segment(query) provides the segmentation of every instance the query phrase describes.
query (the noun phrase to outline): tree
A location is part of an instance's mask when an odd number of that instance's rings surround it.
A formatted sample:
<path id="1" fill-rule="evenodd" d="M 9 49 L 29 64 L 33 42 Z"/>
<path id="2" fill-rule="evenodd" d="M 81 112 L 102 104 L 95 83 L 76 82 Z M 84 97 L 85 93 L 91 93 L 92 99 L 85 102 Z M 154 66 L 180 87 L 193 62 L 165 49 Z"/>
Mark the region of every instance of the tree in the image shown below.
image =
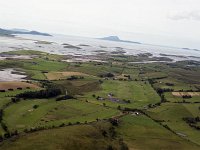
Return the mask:
<path id="1" fill-rule="evenodd" d="M 33 108 L 36 109 L 40 106 L 38 105 L 34 105 Z"/>
<path id="2" fill-rule="evenodd" d="M 121 110 L 121 106 L 120 105 L 116 108 L 119 110 Z"/>

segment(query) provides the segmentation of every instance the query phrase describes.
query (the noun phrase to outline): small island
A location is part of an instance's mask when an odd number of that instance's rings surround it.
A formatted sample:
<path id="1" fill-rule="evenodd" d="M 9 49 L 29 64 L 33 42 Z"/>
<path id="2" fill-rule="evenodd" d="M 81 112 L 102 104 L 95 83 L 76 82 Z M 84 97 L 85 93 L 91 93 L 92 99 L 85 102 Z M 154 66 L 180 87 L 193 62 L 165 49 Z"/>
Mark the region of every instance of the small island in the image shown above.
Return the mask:
<path id="1" fill-rule="evenodd" d="M 143 44 L 139 42 L 130 41 L 126 40 L 122 40 L 117 36 L 107 36 L 109 37 L 99 38 L 102 40 L 112 41 L 117 42 L 121 42 L 130 43 L 139 44 Z"/>

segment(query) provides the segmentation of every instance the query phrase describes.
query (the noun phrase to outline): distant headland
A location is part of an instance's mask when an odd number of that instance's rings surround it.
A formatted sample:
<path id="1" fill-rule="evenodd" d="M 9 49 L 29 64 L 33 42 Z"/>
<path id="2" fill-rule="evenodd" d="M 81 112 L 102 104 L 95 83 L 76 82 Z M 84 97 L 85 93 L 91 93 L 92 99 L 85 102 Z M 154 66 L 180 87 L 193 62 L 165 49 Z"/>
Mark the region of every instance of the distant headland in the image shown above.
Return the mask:
<path id="1" fill-rule="evenodd" d="M 138 44 L 143 44 L 139 42 L 130 41 L 126 40 L 122 40 L 117 36 L 107 36 L 109 37 L 100 38 L 98 39 L 110 41 L 119 42 L 131 43 Z"/>
<path id="2" fill-rule="evenodd" d="M 48 33 L 44 33 L 36 31 L 31 31 L 23 29 L 13 29 L 7 30 L 9 29 L 4 29 L 0 28 L 0 36 L 14 36 L 14 34 L 27 34 L 34 35 L 49 36 L 53 36 L 49 34 Z"/>

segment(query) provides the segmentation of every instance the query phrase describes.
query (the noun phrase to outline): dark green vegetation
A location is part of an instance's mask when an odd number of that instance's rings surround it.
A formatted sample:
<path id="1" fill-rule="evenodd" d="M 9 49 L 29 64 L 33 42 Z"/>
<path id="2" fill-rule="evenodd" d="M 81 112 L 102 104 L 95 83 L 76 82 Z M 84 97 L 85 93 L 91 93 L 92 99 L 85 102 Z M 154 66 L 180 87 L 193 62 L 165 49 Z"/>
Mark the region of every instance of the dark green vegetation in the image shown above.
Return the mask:
<path id="1" fill-rule="evenodd" d="M 144 55 L 137 56 L 112 55 L 107 57 L 108 62 L 99 62 L 69 63 L 62 61 L 67 56 L 59 56 L 36 51 L 16 51 L 4 53 L 11 55 L 34 55 L 33 59 L 27 60 L 8 60 L 0 61 L 0 68 L 16 68 L 28 74 L 27 78 L 42 88 L 36 89 L 19 89 L 11 91 L 0 92 L 0 142 L 0 149 L 10 150 L 15 149 L 25 150 L 26 149 L 68 149 L 72 150 L 83 149 L 115 150 L 140 149 L 187 149 L 200 149 L 200 118 L 200 68 L 198 63 L 193 61 L 170 63 L 134 64 L 129 61 L 148 57 Z"/>

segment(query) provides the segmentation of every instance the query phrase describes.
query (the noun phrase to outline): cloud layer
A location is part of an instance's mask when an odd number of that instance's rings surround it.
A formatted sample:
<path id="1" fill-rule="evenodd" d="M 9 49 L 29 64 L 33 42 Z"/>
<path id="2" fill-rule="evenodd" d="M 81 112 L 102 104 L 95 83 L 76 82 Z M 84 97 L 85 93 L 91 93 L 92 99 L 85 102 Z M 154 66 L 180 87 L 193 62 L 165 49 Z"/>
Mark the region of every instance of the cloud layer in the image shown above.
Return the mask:
<path id="1" fill-rule="evenodd" d="M 170 19 L 175 20 L 191 20 L 200 21 L 200 11 L 191 11 L 189 12 L 179 12 L 175 14 L 169 16 Z"/>
<path id="2" fill-rule="evenodd" d="M 99 37 L 111 35 L 119 35 L 122 39 L 141 41 L 141 42 L 187 47 L 200 47 L 200 12 L 200 0 L 0 0 L 0 27 L 5 28 L 24 28 L 32 30 L 32 29 L 51 33 L 58 33 L 70 35 L 74 35 L 94 37 Z M 141 37 L 137 35 L 145 35 Z M 174 39 L 173 41 L 168 39 Z"/>

